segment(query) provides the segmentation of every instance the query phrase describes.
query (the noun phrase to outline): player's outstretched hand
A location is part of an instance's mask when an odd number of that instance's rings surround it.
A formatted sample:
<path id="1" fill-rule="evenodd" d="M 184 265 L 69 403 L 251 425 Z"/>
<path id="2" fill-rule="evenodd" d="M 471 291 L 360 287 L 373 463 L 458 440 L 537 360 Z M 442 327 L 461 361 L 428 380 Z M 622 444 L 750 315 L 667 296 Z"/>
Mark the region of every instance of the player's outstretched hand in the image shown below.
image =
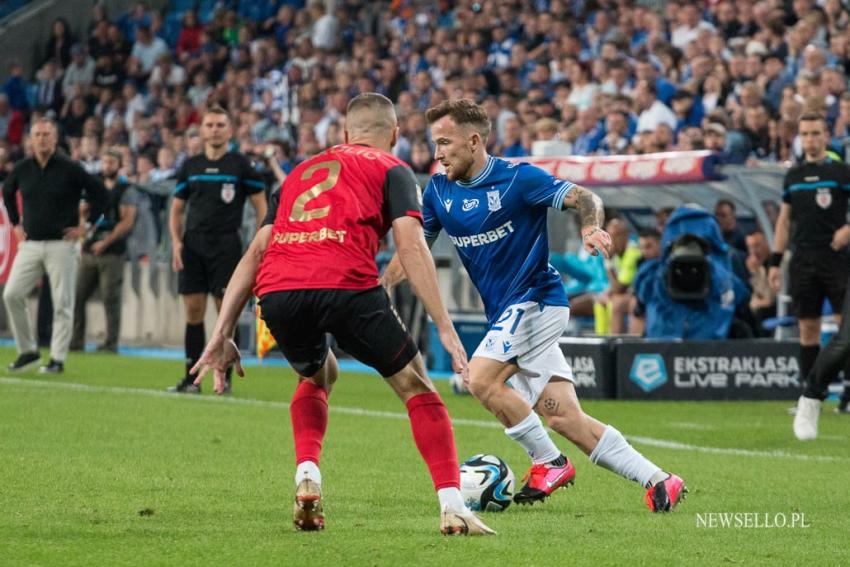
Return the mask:
<path id="1" fill-rule="evenodd" d="M 215 334 L 208 343 L 201 357 L 190 372 L 198 374 L 194 383 L 200 385 L 207 373 L 212 369 L 214 377 L 214 390 L 216 394 L 223 394 L 225 385 L 225 371 L 232 365 L 239 376 L 244 378 L 244 371 L 241 365 L 241 354 L 233 339 L 226 339 L 219 334 Z"/>
<path id="2" fill-rule="evenodd" d="M 611 258 L 612 243 L 610 235 L 603 229 L 596 227 L 594 228 L 582 231 L 582 239 L 586 251 L 595 257 L 601 252 L 604 258 Z"/>
<path id="3" fill-rule="evenodd" d="M 466 352 L 454 328 L 449 329 L 451 330 L 440 331 L 439 335 L 441 343 L 452 358 L 452 367 L 454 371 L 462 376 L 465 383 L 468 379 L 468 361 Z"/>

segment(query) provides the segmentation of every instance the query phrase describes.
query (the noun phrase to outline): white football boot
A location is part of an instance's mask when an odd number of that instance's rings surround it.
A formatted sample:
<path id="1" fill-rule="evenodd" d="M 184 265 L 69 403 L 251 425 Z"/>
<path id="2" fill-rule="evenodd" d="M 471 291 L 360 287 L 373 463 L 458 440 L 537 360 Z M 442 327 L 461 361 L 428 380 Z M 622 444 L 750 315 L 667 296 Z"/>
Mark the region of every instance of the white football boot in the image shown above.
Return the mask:
<path id="1" fill-rule="evenodd" d="M 463 512 L 457 512 L 447 506 L 442 511 L 440 529 L 441 533 L 445 535 L 493 535 L 497 533 L 487 526 L 472 512 L 467 509 Z"/>
<path id="2" fill-rule="evenodd" d="M 798 403 L 796 412 L 793 423 L 793 430 L 797 439 L 803 441 L 816 439 L 818 432 L 818 423 L 822 402 L 816 399 L 800 396 Z"/>

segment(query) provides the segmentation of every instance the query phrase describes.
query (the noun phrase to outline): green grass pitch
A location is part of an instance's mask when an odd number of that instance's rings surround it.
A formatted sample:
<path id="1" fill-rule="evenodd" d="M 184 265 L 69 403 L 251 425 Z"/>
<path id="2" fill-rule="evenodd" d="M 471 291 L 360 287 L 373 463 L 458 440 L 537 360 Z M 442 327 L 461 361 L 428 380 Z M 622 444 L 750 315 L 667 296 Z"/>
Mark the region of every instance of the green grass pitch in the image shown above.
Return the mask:
<path id="1" fill-rule="evenodd" d="M 578 469 L 576 486 L 556 492 L 545 504 L 483 515 L 498 534 L 489 538 L 445 538 L 438 533 L 438 505 L 425 468 L 415 449 L 402 405 L 378 377 L 343 373 L 331 397 L 330 423 L 322 462 L 327 529 L 317 533 L 296 533 L 291 524 L 294 460 L 287 404 L 296 383 L 291 372 L 280 368 L 247 368 L 248 378 L 236 381 L 233 398 L 168 396 L 161 391 L 179 376 L 181 363 L 117 356 L 71 355 L 64 375 L 45 377 L 34 371 L 0 377 L 0 565 L 441 565 L 797 565 L 847 565 L 850 528 L 850 416 L 838 416 L 827 403 L 819 440 L 805 444 L 794 441 L 786 403 L 667 403 L 585 402 L 587 413 L 617 426 L 649 458 L 684 477 L 692 492 L 672 514 L 653 515 L 643 506 L 643 489 L 597 467 L 564 440 L 556 438 Z M 453 417 L 460 459 L 483 451 L 501 456 L 521 478 L 528 459 L 472 397 L 452 396 L 445 381 L 437 384 Z M 709 527 L 711 514 L 736 514 L 753 527 Z M 764 528 L 765 514 L 773 522 L 802 515 L 808 527 Z M 15 356 L 11 348 L 0 349 L 3 366 Z"/>

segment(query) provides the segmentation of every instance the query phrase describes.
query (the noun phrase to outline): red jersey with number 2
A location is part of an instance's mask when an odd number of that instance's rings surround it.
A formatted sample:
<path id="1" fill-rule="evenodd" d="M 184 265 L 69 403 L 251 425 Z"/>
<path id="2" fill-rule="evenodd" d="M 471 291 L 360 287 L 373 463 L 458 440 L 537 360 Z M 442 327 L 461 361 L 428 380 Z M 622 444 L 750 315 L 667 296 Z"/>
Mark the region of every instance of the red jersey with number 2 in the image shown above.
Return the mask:
<path id="1" fill-rule="evenodd" d="M 330 148 L 298 165 L 288 176 L 279 191 L 272 196 L 264 224 L 273 224 L 272 233 L 256 277 L 255 294 L 259 297 L 269 292 L 302 289 L 368 289 L 378 285 L 378 272 L 375 260 L 380 240 L 390 228 L 393 221 L 401 216 L 412 216 L 422 221 L 420 191 L 412 171 L 393 155 L 369 146 L 344 144 Z"/>

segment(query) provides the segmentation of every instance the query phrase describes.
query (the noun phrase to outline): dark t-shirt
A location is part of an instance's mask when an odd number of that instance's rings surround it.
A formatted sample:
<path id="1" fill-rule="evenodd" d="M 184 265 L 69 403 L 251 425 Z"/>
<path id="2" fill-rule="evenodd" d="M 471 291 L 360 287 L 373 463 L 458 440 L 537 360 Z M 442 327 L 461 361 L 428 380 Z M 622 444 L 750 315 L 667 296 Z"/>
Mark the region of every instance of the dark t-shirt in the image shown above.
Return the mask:
<path id="1" fill-rule="evenodd" d="M 107 200 L 106 190 L 99 180 L 87 173 L 80 164 L 61 154 L 53 153 L 43 170 L 34 158 L 27 158 L 19 162 L 4 183 L 3 190 L 4 203 L 12 225 L 17 225 L 21 220 L 16 193 L 21 192 L 23 208 L 23 227 L 29 240 L 62 240 L 64 229 L 77 226 L 79 222 L 79 203 L 82 198 L 90 204 L 89 220 L 96 221 L 104 210 Z"/>
<path id="2" fill-rule="evenodd" d="M 820 162 L 815 163 L 803 162 L 791 168 L 784 178 L 783 201 L 791 206 L 791 220 L 794 227 L 792 241 L 797 249 L 828 251 L 835 231 L 847 222 L 848 200 L 850 193 L 850 165 L 827 158 Z"/>
<path id="3" fill-rule="evenodd" d="M 189 158 L 183 165 L 178 174 L 174 197 L 188 202 L 188 209 L 185 232 L 219 233 L 236 233 L 241 227 L 245 200 L 248 196 L 265 190 L 265 185 L 258 173 L 252 168 L 250 162 L 244 155 L 234 152 L 229 152 L 217 160 L 213 161 L 206 158 L 203 154 Z"/>
<path id="4" fill-rule="evenodd" d="M 84 251 L 90 251 L 92 244 L 107 237 L 121 220 L 120 210 L 122 206 L 138 207 L 139 195 L 135 188 L 129 185 L 123 180 L 119 180 L 112 189 L 107 189 L 107 205 L 102 216 L 95 225 L 94 230 L 83 246 Z M 128 233 L 110 244 L 102 253 L 120 255 L 126 253 Z"/>

